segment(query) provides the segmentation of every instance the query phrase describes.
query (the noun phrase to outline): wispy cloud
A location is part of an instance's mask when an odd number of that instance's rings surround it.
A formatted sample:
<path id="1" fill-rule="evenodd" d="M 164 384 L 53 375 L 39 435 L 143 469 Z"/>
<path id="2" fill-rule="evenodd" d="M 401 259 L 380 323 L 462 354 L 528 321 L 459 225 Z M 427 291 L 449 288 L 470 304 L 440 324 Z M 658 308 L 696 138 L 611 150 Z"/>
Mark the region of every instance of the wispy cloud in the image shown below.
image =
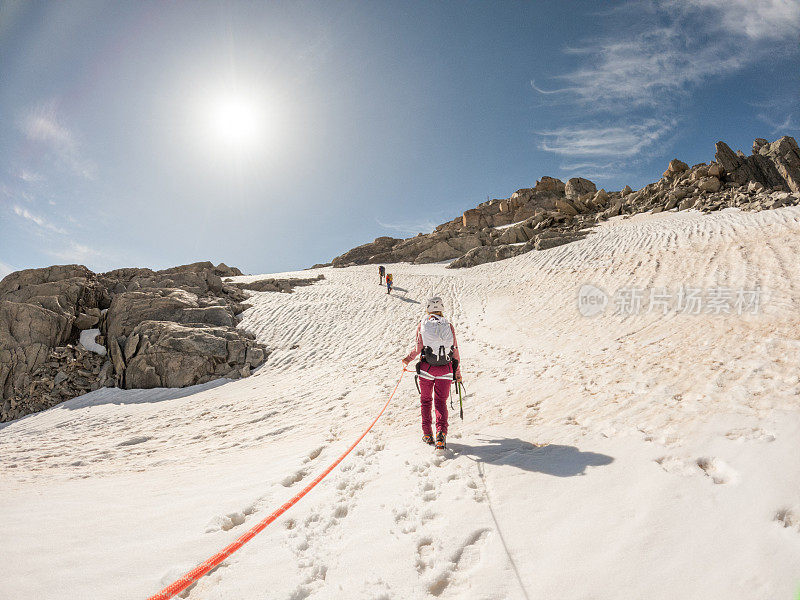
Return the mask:
<path id="1" fill-rule="evenodd" d="M 737 72 L 775 52 L 774 40 L 789 39 L 800 34 L 800 2 L 792 0 L 656 0 L 649 2 L 629 2 L 625 9 L 660 25 L 618 30 L 614 35 L 587 40 L 583 45 L 564 49 L 565 53 L 578 61 L 574 69 L 550 77 L 551 86 L 533 80 L 529 83 L 543 101 L 570 113 L 563 126 L 539 132 L 541 149 L 565 156 L 605 158 L 620 161 L 632 156 L 648 158 L 657 144 L 676 130 L 681 103 L 696 89 L 707 81 Z"/>
<path id="2" fill-rule="evenodd" d="M 18 205 L 13 205 L 13 211 L 16 215 L 29 221 L 41 228 L 60 234 L 67 234 L 68 232 L 62 228 L 58 227 L 39 216 L 32 213 L 25 208 L 21 207 Z"/>
<path id="3" fill-rule="evenodd" d="M 766 114 L 757 115 L 760 120 L 764 122 L 771 128 L 770 133 L 775 134 L 781 134 L 800 130 L 800 127 L 794 121 L 792 115 L 788 115 L 783 121 L 776 121 Z"/>
<path id="4" fill-rule="evenodd" d="M 376 219 L 376 220 L 380 226 L 386 229 L 397 231 L 399 233 L 413 234 L 422 233 L 430 233 L 438 224 L 430 220 L 426 219 L 419 221 L 412 221 L 393 223 L 386 223 Z"/>
<path id="5" fill-rule="evenodd" d="M 720 27 L 731 33 L 744 35 L 753 40 L 778 40 L 796 36 L 800 33 L 800 4 L 795 0 L 674 0 L 668 3 L 673 6 L 685 6 L 708 10 L 718 21 Z"/>
<path id="6" fill-rule="evenodd" d="M 599 163 L 591 162 L 581 162 L 579 163 L 568 163 L 560 166 L 560 171 L 563 176 L 578 176 L 588 178 L 592 180 L 598 180 L 611 179 L 620 175 L 618 163 L 614 162 Z"/>
<path id="7" fill-rule="evenodd" d="M 661 139 L 671 131 L 676 124 L 674 118 L 665 121 L 650 119 L 643 122 L 622 125 L 606 126 L 565 127 L 549 131 L 538 132 L 542 137 L 541 148 L 552 153 L 570 156 L 610 156 L 627 157 L 640 154 L 643 150 Z"/>
<path id="8" fill-rule="evenodd" d="M 40 181 L 44 178 L 38 173 L 25 169 L 21 169 L 16 174 L 18 178 L 26 183 L 35 183 Z"/>
<path id="9" fill-rule="evenodd" d="M 647 30 L 629 37 L 597 40 L 587 46 L 568 48 L 565 53 L 581 58 L 583 65 L 570 72 L 552 77 L 558 81 L 565 81 L 568 85 L 556 91 L 571 94 L 571 100 L 590 107 L 594 111 L 603 110 L 615 112 L 621 108 L 660 107 L 685 91 L 688 85 L 699 83 L 710 76 L 724 73 L 740 68 L 746 58 L 740 53 L 721 53 L 719 48 L 713 45 L 703 46 L 698 44 L 695 37 L 676 23 L 671 26 Z"/>
<path id="10" fill-rule="evenodd" d="M 43 144 L 49 148 L 61 166 L 84 178 L 93 179 L 97 177 L 97 167 L 94 162 L 84 157 L 80 151 L 73 132 L 60 123 L 54 102 L 40 105 L 29 113 L 23 120 L 21 124 L 22 131 L 29 140 Z"/>
<path id="11" fill-rule="evenodd" d="M 0 262 L 0 281 L 8 274 L 17 270 L 16 268 L 4 262 Z"/>
<path id="12" fill-rule="evenodd" d="M 47 254 L 61 261 L 69 263 L 85 263 L 90 262 L 100 257 L 101 253 L 97 250 L 86 245 L 73 241 L 66 246 L 58 249 L 47 250 Z"/>

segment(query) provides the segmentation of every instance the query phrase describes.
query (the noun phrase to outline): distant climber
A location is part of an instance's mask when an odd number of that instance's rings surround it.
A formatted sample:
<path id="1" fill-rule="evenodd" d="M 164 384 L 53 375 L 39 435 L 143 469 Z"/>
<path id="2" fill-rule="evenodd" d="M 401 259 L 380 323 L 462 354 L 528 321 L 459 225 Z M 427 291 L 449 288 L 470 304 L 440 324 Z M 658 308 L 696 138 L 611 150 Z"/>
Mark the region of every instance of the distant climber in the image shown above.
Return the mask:
<path id="1" fill-rule="evenodd" d="M 386 274 L 386 278 L 387 294 L 390 294 L 392 290 L 393 284 L 393 278 L 392 274 Z"/>
<path id="2" fill-rule="evenodd" d="M 426 314 L 416 329 L 414 345 L 409 353 L 402 361 L 404 368 L 419 355 L 420 359 L 416 367 L 421 395 L 422 441 L 439 449 L 445 449 L 448 426 L 448 417 L 447 402 L 452 381 L 461 381 L 460 358 L 454 327 L 443 315 L 444 305 L 441 297 L 432 297 L 427 301 Z M 435 443 L 433 437 L 431 411 L 432 402 L 435 408 L 436 424 Z"/>
<path id="3" fill-rule="evenodd" d="M 385 271 L 385 267 L 381 264 L 378 268 L 379 275 L 380 279 L 380 285 L 383 285 L 384 283 Z"/>

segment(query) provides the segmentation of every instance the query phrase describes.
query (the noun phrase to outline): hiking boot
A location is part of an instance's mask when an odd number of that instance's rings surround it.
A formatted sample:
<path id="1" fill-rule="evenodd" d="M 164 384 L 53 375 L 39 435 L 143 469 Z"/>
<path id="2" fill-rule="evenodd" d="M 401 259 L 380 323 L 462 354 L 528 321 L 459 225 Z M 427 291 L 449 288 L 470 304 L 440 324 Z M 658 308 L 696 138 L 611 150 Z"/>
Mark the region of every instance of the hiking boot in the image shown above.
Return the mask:
<path id="1" fill-rule="evenodd" d="M 446 438 L 445 434 L 441 432 L 437 432 L 435 446 L 437 450 L 442 450 L 446 448 Z"/>
<path id="2" fill-rule="evenodd" d="M 431 434 L 424 434 L 422 437 L 422 441 L 427 444 L 430 445 L 434 445 L 434 440 Z"/>

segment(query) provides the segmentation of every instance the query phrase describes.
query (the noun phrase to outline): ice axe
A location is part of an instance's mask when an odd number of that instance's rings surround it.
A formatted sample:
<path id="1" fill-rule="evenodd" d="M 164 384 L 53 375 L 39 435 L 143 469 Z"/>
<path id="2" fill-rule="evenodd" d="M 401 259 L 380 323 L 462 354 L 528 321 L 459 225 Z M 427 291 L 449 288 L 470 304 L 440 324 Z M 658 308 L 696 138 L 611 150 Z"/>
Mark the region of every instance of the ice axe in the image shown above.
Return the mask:
<path id="1" fill-rule="evenodd" d="M 453 382 L 459 397 L 460 417 L 463 421 L 463 406 L 462 389 L 465 389 L 462 382 L 454 379 Z M 454 409 L 452 395 L 450 401 L 450 405 L 451 409 Z"/>

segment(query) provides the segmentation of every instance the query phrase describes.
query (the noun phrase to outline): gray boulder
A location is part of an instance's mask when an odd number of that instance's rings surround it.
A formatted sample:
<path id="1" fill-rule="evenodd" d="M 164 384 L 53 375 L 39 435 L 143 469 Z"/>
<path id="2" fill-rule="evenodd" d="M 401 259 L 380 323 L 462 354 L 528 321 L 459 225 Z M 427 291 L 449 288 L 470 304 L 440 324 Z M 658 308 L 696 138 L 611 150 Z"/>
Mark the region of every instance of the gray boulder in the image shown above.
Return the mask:
<path id="1" fill-rule="evenodd" d="M 572 216 L 577 215 L 579 211 L 574 204 L 565 199 L 557 199 L 555 202 L 555 208 L 561 213 L 567 216 Z"/>
<path id="2" fill-rule="evenodd" d="M 534 244 L 535 250 L 546 250 L 552 248 L 582 239 L 587 235 L 585 233 L 577 232 L 565 232 L 550 231 L 546 232 L 543 232 L 537 236 Z"/>
<path id="3" fill-rule="evenodd" d="M 249 375 L 251 370 L 263 363 L 267 355 L 265 347 L 255 342 L 253 336 L 240 330 L 197 324 L 183 324 L 155 321 L 144 321 L 136 326 L 132 333 L 140 339 L 136 351 L 126 364 L 124 382 L 125 388 L 184 387 L 210 381 L 221 377 L 236 378 Z"/>
<path id="4" fill-rule="evenodd" d="M 721 185 L 720 180 L 716 177 L 704 177 L 698 181 L 697 187 L 701 190 L 708 192 L 716 192 L 720 189 Z"/>
<path id="5" fill-rule="evenodd" d="M 99 281 L 108 288 L 111 292 L 116 294 L 150 288 L 180 288 L 198 295 L 215 294 L 222 292 L 222 276 L 228 276 L 232 273 L 240 273 L 239 269 L 233 269 L 222 264 L 216 268 L 211 262 L 205 261 L 175 267 L 159 271 L 137 268 L 125 268 L 112 271 L 99 275 Z"/>
<path id="6" fill-rule="evenodd" d="M 497 248 L 494 246 L 482 246 L 473 249 L 451 263 L 448 267 L 452 269 L 457 268 L 464 268 L 478 265 L 497 260 Z"/>
<path id="7" fill-rule="evenodd" d="M 178 323 L 198 323 L 232 327 L 235 323 L 232 309 L 226 305 L 202 306 L 196 294 L 180 289 L 174 288 L 156 289 L 123 293 L 115 296 L 106 315 L 107 338 L 113 339 L 129 335 L 140 322 L 149 320 L 156 321 L 166 321 Z"/>
<path id="8" fill-rule="evenodd" d="M 299 287 L 311 285 L 323 279 L 325 276 L 321 274 L 311 278 L 271 278 L 245 283 L 241 282 L 226 284 L 242 290 L 248 290 L 260 292 L 272 292 L 291 293 L 295 287 Z"/>
<path id="9" fill-rule="evenodd" d="M 98 307 L 107 308 L 111 300 L 106 290 L 98 281 L 95 274 L 82 265 L 61 265 L 39 269 L 30 269 L 14 272 L 6 276 L 0 283 L 0 298 L 12 302 L 33 304 L 60 314 L 67 315 L 74 318 L 81 309 Z"/>
<path id="10" fill-rule="evenodd" d="M 29 269 L 12 273 L 0 281 L 0 406 L 4 415 L 20 414 L 20 410 L 12 409 L 29 395 L 32 372 L 45 361 L 51 349 L 66 342 L 71 336 L 76 316 L 83 311 L 96 310 L 98 306 L 107 306 L 108 294 L 92 272 L 80 265 L 61 265 L 39 269 Z"/>
<path id="11" fill-rule="evenodd" d="M 377 238 L 371 243 L 362 245 L 352 249 L 339 256 L 335 257 L 331 262 L 332 266 L 339 268 L 357 264 L 374 264 L 380 262 L 389 262 L 380 257 L 392 250 L 402 239 L 383 236 Z"/>
<path id="12" fill-rule="evenodd" d="M 445 260 L 455 259 L 463 254 L 462 252 L 454 248 L 444 241 L 440 241 L 432 247 L 418 255 L 414 262 L 416 264 L 423 264 L 437 262 Z"/>
<path id="13" fill-rule="evenodd" d="M 92 315 L 81 313 L 75 318 L 74 325 L 77 329 L 82 330 L 90 329 L 96 326 L 100 320 L 100 317 L 97 315 Z"/>
<path id="14" fill-rule="evenodd" d="M 568 180 L 565 185 L 565 194 L 568 199 L 578 198 L 586 194 L 595 194 L 597 190 L 596 185 L 588 179 L 576 177 Z"/>
<path id="15" fill-rule="evenodd" d="M 455 237 L 448 239 L 448 244 L 460 252 L 465 253 L 475 248 L 482 246 L 481 239 L 476 235 L 465 235 L 463 236 Z"/>

